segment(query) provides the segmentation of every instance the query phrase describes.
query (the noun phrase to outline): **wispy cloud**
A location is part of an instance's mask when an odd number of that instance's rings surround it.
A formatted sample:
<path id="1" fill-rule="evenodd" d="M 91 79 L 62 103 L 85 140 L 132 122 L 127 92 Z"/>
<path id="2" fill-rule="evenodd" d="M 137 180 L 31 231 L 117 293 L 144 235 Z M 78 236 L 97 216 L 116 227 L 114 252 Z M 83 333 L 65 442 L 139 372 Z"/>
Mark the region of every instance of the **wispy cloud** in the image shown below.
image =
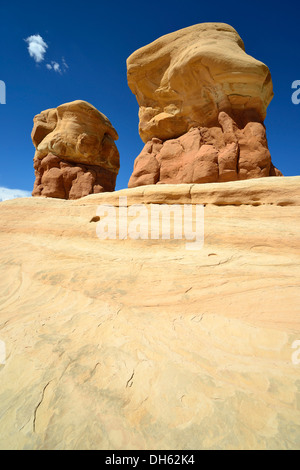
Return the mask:
<path id="1" fill-rule="evenodd" d="M 0 187 L 0 202 L 12 199 L 24 197 L 31 197 L 31 192 L 29 191 L 17 189 L 11 189 L 3 187 Z"/>
<path id="2" fill-rule="evenodd" d="M 30 56 L 38 63 L 42 62 L 44 60 L 44 56 L 48 47 L 48 45 L 47 44 L 39 34 L 35 34 L 37 35 L 32 35 L 25 39 L 25 41 L 28 45 L 28 51 Z"/>
<path id="3" fill-rule="evenodd" d="M 40 63 L 44 61 L 46 52 L 47 53 L 48 45 L 45 41 L 39 34 L 34 34 L 36 35 L 32 35 L 25 39 L 26 44 L 27 42 L 29 55 L 33 58 L 36 63 Z M 61 62 L 55 61 L 57 60 L 52 60 L 46 63 L 46 68 L 60 74 L 64 73 L 69 67 L 66 62 L 64 57 L 62 57 Z"/>
<path id="4" fill-rule="evenodd" d="M 49 70 L 53 70 L 53 71 L 61 74 L 62 73 L 66 71 L 69 67 L 65 61 L 65 60 L 66 59 L 62 58 L 61 64 L 55 61 L 51 61 L 51 63 L 47 63 L 45 67 Z"/>
<path id="5" fill-rule="evenodd" d="M 66 62 L 64 57 L 62 57 L 62 65 L 65 70 L 69 68 L 68 64 Z"/>
<path id="6" fill-rule="evenodd" d="M 56 72 L 61 73 L 61 68 L 59 63 L 55 61 L 51 61 L 51 63 L 47 63 L 46 66 L 47 69 L 50 70 L 54 70 Z"/>

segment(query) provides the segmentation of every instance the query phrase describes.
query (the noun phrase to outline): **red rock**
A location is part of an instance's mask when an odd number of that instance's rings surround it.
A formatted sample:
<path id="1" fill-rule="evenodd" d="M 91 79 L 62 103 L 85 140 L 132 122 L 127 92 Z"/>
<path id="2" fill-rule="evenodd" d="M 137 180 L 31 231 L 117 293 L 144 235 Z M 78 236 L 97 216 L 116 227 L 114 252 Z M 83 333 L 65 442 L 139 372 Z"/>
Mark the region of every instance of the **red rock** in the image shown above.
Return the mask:
<path id="1" fill-rule="evenodd" d="M 44 159 L 35 161 L 35 174 L 36 178 L 32 195 L 35 196 L 43 196 L 66 199 L 77 199 L 93 193 L 108 192 L 114 191 L 116 179 L 116 175 L 108 170 L 94 165 L 84 165 L 65 161 L 54 155 L 48 154 Z"/>
<path id="2" fill-rule="evenodd" d="M 208 128 L 204 127 L 193 128 L 179 138 L 162 141 L 153 137 L 145 146 L 140 155 L 136 158 L 133 173 L 128 183 L 128 188 L 150 184 L 199 183 L 222 182 L 270 176 L 282 176 L 281 172 L 273 166 L 267 142 L 265 128 L 263 124 L 256 122 L 248 122 L 245 127 L 240 129 L 230 116 L 222 111 L 219 115 L 219 127 Z"/>

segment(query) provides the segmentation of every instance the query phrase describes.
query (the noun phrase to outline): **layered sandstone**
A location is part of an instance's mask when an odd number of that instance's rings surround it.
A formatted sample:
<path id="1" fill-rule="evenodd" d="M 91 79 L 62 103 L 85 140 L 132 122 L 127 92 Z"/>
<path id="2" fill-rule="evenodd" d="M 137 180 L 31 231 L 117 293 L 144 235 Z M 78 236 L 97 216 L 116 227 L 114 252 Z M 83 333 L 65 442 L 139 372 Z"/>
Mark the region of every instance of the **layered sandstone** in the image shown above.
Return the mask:
<path id="1" fill-rule="evenodd" d="M 250 121 L 262 122 L 265 118 L 267 107 L 273 96 L 273 90 L 270 72 L 266 65 L 246 54 L 244 44 L 236 30 L 227 24 L 219 23 L 202 23 L 168 34 L 137 50 L 127 59 L 128 83 L 140 106 L 139 115 L 140 120 L 139 129 L 141 138 L 145 143 L 154 136 L 163 140 L 177 137 L 185 133 L 192 127 L 218 125 L 218 116 L 220 111 L 224 111 L 232 116 L 239 125 L 243 126 Z"/>
<path id="2" fill-rule="evenodd" d="M 7 362 L 0 366 L 0 449 L 161 449 L 178 450 L 201 449 L 298 449 L 300 444 L 300 415 L 299 406 L 300 356 L 295 348 L 295 341 L 300 339 L 299 297 L 300 209 L 300 178 L 270 178 L 202 185 L 151 185 L 109 193 L 95 194 L 74 201 L 45 198 L 18 199 L 0 203 L 0 340 L 6 342 Z M 152 204 L 205 204 L 205 236 L 203 248 L 196 252 L 186 250 L 185 240 L 100 240 L 96 235 L 98 205 L 118 206 L 121 202 L 150 209 Z"/>
<path id="3" fill-rule="evenodd" d="M 90 104 L 84 101 L 77 100 L 70 103 L 63 104 L 53 109 L 49 109 L 42 112 L 34 118 L 34 126 L 32 132 L 32 141 L 36 148 L 34 159 L 35 177 L 33 196 L 44 196 L 67 199 L 76 199 L 90 194 L 114 190 L 116 179 L 119 169 L 119 154 L 114 141 L 118 139 L 118 134 L 106 116 L 100 112 Z"/>
<path id="4" fill-rule="evenodd" d="M 220 23 L 202 23 L 164 36 L 134 52 L 127 60 L 128 83 L 139 104 L 139 130 L 141 138 L 146 144 L 140 155 L 136 159 L 129 187 L 159 183 L 202 183 L 235 180 L 277 175 L 282 174 L 273 167 L 267 141 L 264 122 L 267 107 L 273 96 L 273 89 L 270 71 L 266 65 L 245 53 L 244 43 L 232 26 Z"/>

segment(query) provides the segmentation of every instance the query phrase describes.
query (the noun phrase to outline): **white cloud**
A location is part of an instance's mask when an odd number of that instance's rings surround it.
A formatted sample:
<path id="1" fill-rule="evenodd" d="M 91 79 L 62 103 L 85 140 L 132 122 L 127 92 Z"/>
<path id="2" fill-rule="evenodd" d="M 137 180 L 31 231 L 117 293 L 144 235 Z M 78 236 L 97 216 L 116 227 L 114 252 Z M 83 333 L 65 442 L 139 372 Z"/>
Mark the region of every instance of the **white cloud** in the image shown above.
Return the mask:
<path id="1" fill-rule="evenodd" d="M 11 189 L 3 187 L 0 187 L 0 202 L 3 201 L 7 200 L 12 199 L 23 197 L 31 197 L 31 192 L 29 191 L 17 189 Z"/>
<path id="2" fill-rule="evenodd" d="M 32 35 L 28 37 L 25 41 L 28 45 L 28 51 L 31 57 L 38 63 L 43 61 L 44 60 L 44 56 L 48 47 L 48 45 L 47 44 L 39 34 L 35 35 Z"/>
<path id="3" fill-rule="evenodd" d="M 60 65 L 59 63 L 55 61 L 51 61 L 51 63 L 48 63 L 47 62 L 46 67 L 48 70 L 52 70 L 60 74 L 66 71 L 69 67 L 65 61 L 64 57 L 63 59 L 62 57 L 62 62 Z"/>
<path id="4" fill-rule="evenodd" d="M 63 56 L 62 59 L 62 64 L 64 71 L 69 68 L 69 67 L 64 58 Z"/>
<path id="5" fill-rule="evenodd" d="M 28 45 L 28 51 L 30 55 L 37 64 L 43 61 L 45 55 L 48 48 L 48 44 L 44 40 L 39 34 L 35 34 L 37 35 L 32 35 L 25 39 L 25 41 Z M 48 70 L 52 70 L 57 73 L 61 74 L 66 71 L 69 67 L 63 56 L 60 64 L 58 61 L 53 60 L 45 64 Z"/>
<path id="6" fill-rule="evenodd" d="M 61 71 L 59 63 L 58 63 L 54 61 L 53 60 L 52 64 L 54 71 L 57 72 L 61 73 Z"/>
<path id="7" fill-rule="evenodd" d="M 48 70 L 54 70 L 56 72 L 61 73 L 60 63 L 59 65 L 59 63 L 55 61 L 51 61 L 51 63 L 47 63 L 46 66 Z"/>

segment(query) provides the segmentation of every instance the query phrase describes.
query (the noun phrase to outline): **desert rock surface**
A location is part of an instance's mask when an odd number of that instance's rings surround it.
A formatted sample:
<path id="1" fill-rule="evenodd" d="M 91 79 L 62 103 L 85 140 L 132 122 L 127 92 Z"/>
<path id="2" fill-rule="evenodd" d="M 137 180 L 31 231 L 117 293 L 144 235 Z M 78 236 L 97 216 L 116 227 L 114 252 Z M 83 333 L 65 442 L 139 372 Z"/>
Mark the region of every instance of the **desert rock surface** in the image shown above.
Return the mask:
<path id="1" fill-rule="evenodd" d="M 300 177 L 270 178 L 196 185 L 152 185 L 110 193 L 94 194 L 74 201 L 49 198 L 27 198 L 2 202 L 0 206 L 1 221 L 0 238 L 0 340 L 6 343 L 7 362 L 0 366 L 0 448 L 22 449 L 297 449 L 300 445 L 300 413 L 299 404 L 300 364 L 293 363 L 293 343 L 300 338 L 299 306 L 300 200 Z M 98 205 L 119 206 L 119 196 L 126 197 L 128 206 L 136 204 L 149 208 L 151 204 L 205 204 L 204 213 L 205 235 L 203 248 L 198 251 L 186 251 L 185 240 L 101 240 L 96 235 Z"/>
<path id="2" fill-rule="evenodd" d="M 32 196 L 43 196 L 66 199 L 76 199 L 90 194 L 114 190 L 119 167 L 119 153 L 114 141 L 118 139 L 118 134 L 106 116 L 100 112 L 92 105 L 82 100 L 77 100 L 42 112 L 34 117 L 34 124 L 31 136 L 36 150 L 34 158 L 35 180 Z"/>

